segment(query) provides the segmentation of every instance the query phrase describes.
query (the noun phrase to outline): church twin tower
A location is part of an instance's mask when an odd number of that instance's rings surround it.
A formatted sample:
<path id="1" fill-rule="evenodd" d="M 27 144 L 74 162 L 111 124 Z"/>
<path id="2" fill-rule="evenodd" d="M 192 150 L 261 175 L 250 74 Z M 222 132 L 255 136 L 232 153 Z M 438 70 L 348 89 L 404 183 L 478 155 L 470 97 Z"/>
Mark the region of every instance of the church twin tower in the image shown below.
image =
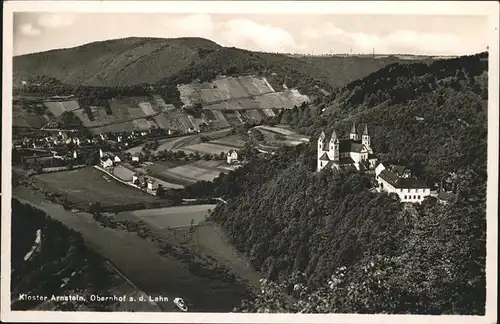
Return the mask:
<path id="1" fill-rule="evenodd" d="M 349 139 L 340 140 L 334 130 L 328 142 L 326 140 L 326 136 L 324 132 L 322 132 L 318 140 L 318 171 L 327 166 L 339 168 L 339 166 L 346 165 L 352 165 L 359 169 L 360 167 L 360 162 L 368 161 L 372 164 L 374 158 L 371 146 L 371 141 L 366 123 L 360 140 L 357 132 L 355 123 L 353 123 L 350 132 Z"/>

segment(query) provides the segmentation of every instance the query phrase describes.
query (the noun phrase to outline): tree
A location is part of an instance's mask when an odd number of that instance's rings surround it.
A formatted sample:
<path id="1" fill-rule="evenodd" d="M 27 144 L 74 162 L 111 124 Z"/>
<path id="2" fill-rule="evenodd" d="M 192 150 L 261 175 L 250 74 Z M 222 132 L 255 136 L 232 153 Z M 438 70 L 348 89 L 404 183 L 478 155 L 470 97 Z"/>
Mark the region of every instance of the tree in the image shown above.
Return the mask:
<path id="1" fill-rule="evenodd" d="M 156 196 L 161 198 L 165 197 L 165 191 L 162 185 L 160 184 L 158 184 L 158 187 L 156 191 Z"/>

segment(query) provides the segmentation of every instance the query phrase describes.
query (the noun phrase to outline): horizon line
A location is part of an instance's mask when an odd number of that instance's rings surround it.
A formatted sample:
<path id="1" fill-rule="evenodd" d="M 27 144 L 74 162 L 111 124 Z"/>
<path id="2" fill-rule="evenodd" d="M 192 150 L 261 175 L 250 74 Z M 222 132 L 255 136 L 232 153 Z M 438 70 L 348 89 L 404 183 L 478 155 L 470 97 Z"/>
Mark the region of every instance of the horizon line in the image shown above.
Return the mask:
<path id="1" fill-rule="evenodd" d="M 433 54 L 427 53 L 423 54 L 407 53 L 376 53 L 375 51 L 363 53 L 359 52 L 357 53 L 353 52 L 349 53 L 344 52 L 336 53 L 329 52 L 315 54 L 314 51 L 310 52 L 278 52 L 253 50 L 231 46 L 224 46 L 208 38 L 195 36 L 169 37 L 159 37 L 137 36 L 130 36 L 126 37 L 122 37 L 99 40 L 92 41 L 78 45 L 67 47 L 58 47 L 36 52 L 30 52 L 14 55 L 13 58 L 22 56 L 39 54 L 62 50 L 69 50 L 74 49 L 92 44 L 113 41 L 132 39 L 168 40 L 183 39 L 199 39 L 209 41 L 217 45 L 221 48 L 232 48 L 245 51 L 267 54 L 275 54 L 297 56 L 307 56 L 318 57 L 339 56 L 397 56 L 432 57 L 447 58 L 453 58 L 457 57 L 475 55 L 489 52 L 489 46 L 483 51 L 471 53 L 449 54 L 444 55 L 439 53 Z"/>

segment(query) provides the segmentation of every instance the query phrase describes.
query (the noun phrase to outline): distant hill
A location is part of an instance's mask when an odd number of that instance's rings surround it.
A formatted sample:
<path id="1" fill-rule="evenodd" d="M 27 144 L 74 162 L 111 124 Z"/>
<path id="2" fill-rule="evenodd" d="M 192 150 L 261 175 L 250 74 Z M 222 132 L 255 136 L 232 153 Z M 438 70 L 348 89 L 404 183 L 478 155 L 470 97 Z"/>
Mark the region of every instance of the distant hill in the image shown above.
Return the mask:
<path id="1" fill-rule="evenodd" d="M 313 88 L 317 85 L 329 88 L 341 87 L 350 82 L 363 77 L 389 64 L 406 61 L 395 57 L 292 57 L 288 55 L 256 52 L 233 48 L 223 47 L 209 40 L 200 38 L 182 38 L 170 39 L 133 37 L 91 43 L 77 47 L 24 55 L 14 57 L 14 84 L 19 85 L 21 81 L 34 76 L 44 76 L 54 78 L 66 84 L 79 85 L 120 87 L 141 84 L 169 83 L 175 81 L 182 83 L 188 83 L 195 79 L 210 80 L 215 74 L 224 74 L 231 75 L 265 73 L 272 77 L 270 82 L 281 86 L 285 81 L 288 86 Z"/>
<path id="2" fill-rule="evenodd" d="M 35 75 L 42 75 L 52 77 L 69 84 L 100 86 L 121 86 L 154 82 L 162 78 L 168 77 L 178 72 L 193 62 L 202 58 L 204 51 L 213 51 L 219 49 L 219 45 L 206 39 L 194 38 L 162 39 L 156 38 L 133 38 L 95 42 L 73 48 L 57 50 L 18 56 L 14 58 L 14 78 L 18 83 L 23 78 Z"/>

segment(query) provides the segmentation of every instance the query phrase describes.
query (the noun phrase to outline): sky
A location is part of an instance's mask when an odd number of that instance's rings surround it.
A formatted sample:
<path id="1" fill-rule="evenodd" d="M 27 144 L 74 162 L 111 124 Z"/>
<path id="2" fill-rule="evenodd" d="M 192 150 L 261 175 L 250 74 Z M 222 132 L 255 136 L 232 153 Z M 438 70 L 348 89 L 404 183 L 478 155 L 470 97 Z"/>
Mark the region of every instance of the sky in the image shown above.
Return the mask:
<path id="1" fill-rule="evenodd" d="M 209 39 L 223 46 L 232 46 L 243 49 L 272 52 L 322 54 L 359 53 L 397 54 L 456 55 L 472 54 L 485 51 L 488 44 L 488 23 L 484 16 L 472 15 L 468 16 L 448 15 L 316 14 L 208 14 L 204 13 L 182 14 L 148 13 L 69 13 L 15 12 L 14 17 L 14 32 L 13 45 L 14 55 L 18 55 L 55 49 L 72 47 L 96 41 L 136 36 L 169 38 L 182 37 L 201 37 Z"/>

